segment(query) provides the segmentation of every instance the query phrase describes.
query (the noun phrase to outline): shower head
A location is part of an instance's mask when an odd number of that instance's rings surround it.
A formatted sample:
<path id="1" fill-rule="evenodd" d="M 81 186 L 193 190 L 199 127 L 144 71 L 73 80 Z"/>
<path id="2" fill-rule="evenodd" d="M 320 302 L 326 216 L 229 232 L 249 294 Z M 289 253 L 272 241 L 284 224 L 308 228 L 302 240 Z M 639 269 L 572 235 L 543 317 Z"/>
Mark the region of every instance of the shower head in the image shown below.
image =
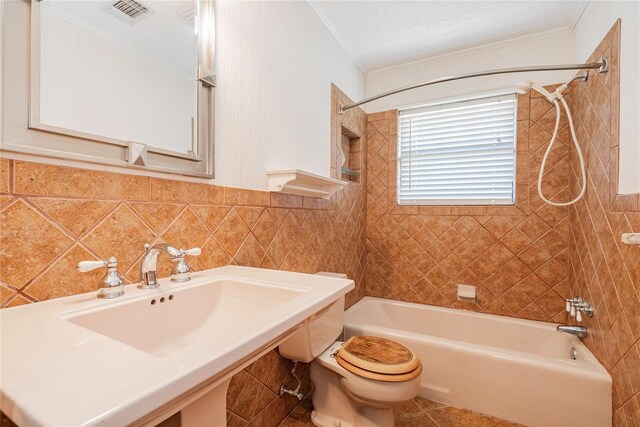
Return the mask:
<path id="1" fill-rule="evenodd" d="M 525 94 L 530 91 L 532 87 L 532 83 L 530 82 L 520 82 L 516 84 L 516 89 L 517 93 L 521 95 Z"/>

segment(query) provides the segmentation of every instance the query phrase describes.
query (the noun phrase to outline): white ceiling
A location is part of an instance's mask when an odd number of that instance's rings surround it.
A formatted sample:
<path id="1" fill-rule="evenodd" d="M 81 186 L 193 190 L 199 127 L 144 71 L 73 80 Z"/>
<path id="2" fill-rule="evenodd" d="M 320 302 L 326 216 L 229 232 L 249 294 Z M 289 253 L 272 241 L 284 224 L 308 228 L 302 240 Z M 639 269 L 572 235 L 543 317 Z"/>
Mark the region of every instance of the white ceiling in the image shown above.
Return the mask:
<path id="1" fill-rule="evenodd" d="M 543 33 L 570 31 L 578 20 L 588 1 L 361 1 L 334 1 L 310 0 L 313 7 L 359 67 L 366 72 L 485 45 Z"/>

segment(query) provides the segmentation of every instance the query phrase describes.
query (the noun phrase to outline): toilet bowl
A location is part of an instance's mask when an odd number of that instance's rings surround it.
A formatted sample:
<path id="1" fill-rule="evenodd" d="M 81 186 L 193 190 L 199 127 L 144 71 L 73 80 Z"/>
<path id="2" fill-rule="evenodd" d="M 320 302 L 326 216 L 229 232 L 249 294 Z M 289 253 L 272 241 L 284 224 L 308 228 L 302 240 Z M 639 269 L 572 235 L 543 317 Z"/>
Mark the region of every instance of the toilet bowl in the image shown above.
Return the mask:
<path id="1" fill-rule="evenodd" d="M 320 427 L 387 427 L 394 426 L 393 407 L 408 401 L 416 396 L 420 388 L 420 375 L 401 381 L 383 381 L 366 378 L 349 371 L 340 365 L 337 360 L 335 354 L 344 343 L 337 341 L 313 361 L 310 368 L 311 381 L 314 387 L 312 395 L 313 410 L 311 418 L 313 425 Z"/>
<path id="2" fill-rule="evenodd" d="M 288 337 L 278 348 L 282 356 L 297 362 L 311 363 L 310 374 L 313 386 L 312 401 L 314 408 L 311 419 L 314 425 L 320 427 L 391 427 L 395 425 L 392 408 L 410 400 L 418 394 L 420 386 L 421 363 L 411 350 L 396 342 L 378 337 L 352 337 L 347 342 L 336 341 L 343 331 L 344 309 L 344 296 L 307 324 Z M 325 275 L 337 276 L 336 272 Z"/>

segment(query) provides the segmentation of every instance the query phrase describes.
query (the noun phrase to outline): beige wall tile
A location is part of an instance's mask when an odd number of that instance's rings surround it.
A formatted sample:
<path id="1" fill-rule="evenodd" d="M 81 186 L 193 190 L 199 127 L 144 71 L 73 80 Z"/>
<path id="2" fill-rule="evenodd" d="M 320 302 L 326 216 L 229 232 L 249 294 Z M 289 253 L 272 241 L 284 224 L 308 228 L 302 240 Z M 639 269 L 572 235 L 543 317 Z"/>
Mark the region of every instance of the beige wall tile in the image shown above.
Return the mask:
<path id="1" fill-rule="evenodd" d="M 86 245 L 103 259 L 115 256 L 119 262 L 119 268 L 121 272 L 127 271 L 137 259 L 141 257 L 144 252 L 144 243 L 152 243 L 155 239 L 155 235 L 150 228 L 143 223 L 133 212 L 130 208 L 123 204 L 109 214 L 107 218 L 86 236 L 81 240 Z"/>
<path id="2" fill-rule="evenodd" d="M 0 198 L 0 208 L 13 199 L 13 197 L 9 195 L 1 195 Z"/>
<path id="3" fill-rule="evenodd" d="M 270 193 L 262 191 L 249 190 L 227 187 L 224 191 L 224 204 L 230 206 L 263 206 L 267 207 L 270 206 Z"/>
<path id="4" fill-rule="evenodd" d="M 0 284 L 0 306 L 4 306 L 9 300 L 12 297 L 16 294 L 15 290 L 10 288 L 7 286 Z"/>
<path id="5" fill-rule="evenodd" d="M 38 273 L 48 266 L 63 250 L 71 245 L 73 241 L 66 235 L 24 202 L 20 200 L 0 212 L 0 249 L 0 280 L 16 289 L 20 289 L 26 284 Z"/>
<path id="6" fill-rule="evenodd" d="M 81 236 L 101 219 L 119 203 L 115 201 L 84 200 L 49 198 L 34 198 L 29 200 L 43 212 L 72 233 L 75 236 Z"/>
<path id="7" fill-rule="evenodd" d="M 19 294 L 9 301 L 5 307 L 9 308 L 10 307 L 14 307 L 31 303 L 32 301 L 26 298 L 23 295 Z"/>
<path id="8" fill-rule="evenodd" d="M 175 220 L 161 236 L 162 240 L 178 248 L 184 249 L 188 249 L 196 247 L 201 247 L 210 235 L 210 231 L 205 225 L 190 208 L 186 208 Z"/>
<path id="9" fill-rule="evenodd" d="M 41 301 L 88 292 L 96 290 L 99 281 L 106 271 L 106 269 L 98 269 L 85 273 L 78 272 L 76 268 L 78 262 L 86 260 L 95 260 L 97 258 L 79 245 L 75 245 L 47 270 L 34 281 L 25 288 L 24 292 L 35 299 Z"/>
<path id="10" fill-rule="evenodd" d="M 129 206 L 157 233 L 163 233 L 167 227 L 185 207 L 181 204 L 157 203 L 130 203 Z"/>
<path id="11" fill-rule="evenodd" d="M 241 218 L 235 210 L 236 209 L 232 209 L 213 233 L 216 238 L 231 255 L 234 255 L 250 231 L 248 227 L 244 223 Z"/>
<path id="12" fill-rule="evenodd" d="M 280 193 L 271 193 L 271 207 L 292 208 L 302 208 L 302 196 L 293 195 Z"/>
<path id="13" fill-rule="evenodd" d="M 149 179 L 146 177 L 89 170 L 35 163 L 15 162 L 14 168 L 15 194 L 79 198 L 122 200 L 146 200 L 148 196 L 148 185 Z"/>
<path id="14" fill-rule="evenodd" d="M 639 286 L 632 283 L 640 283 L 640 248 L 620 245 L 619 241 L 621 232 L 633 230 L 634 226 L 624 220 L 638 215 L 637 195 L 617 196 L 618 166 L 618 139 L 617 131 L 619 87 L 614 81 L 619 69 L 618 44 L 609 44 L 619 39 L 620 22 L 617 22 L 588 61 L 597 60 L 601 52 L 610 50 L 610 70 L 604 81 L 599 76 L 589 84 L 574 83 L 570 99 L 574 108 L 573 112 L 577 135 L 581 135 L 581 146 L 586 153 L 588 182 L 585 198 L 576 204 L 569 214 L 569 232 L 575 244 L 570 245 L 568 253 L 570 276 L 569 288 L 572 295 L 589 295 L 593 297 L 597 315 L 588 324 L 592 338 L 585 340 L 586 344 L 612 373 L 614 384 L 614 424 L 618 424 L 620 419 L 626 417 L 626 425 L 636 425 L 628 421 L 635 416 L 635 402 L 638 398 L 640 389 L 637 385 L 637 368 L 629 370 L 626 362 L 633 363 L 637 360 L 638 333 L 640 310 Z M 574 195 L 578 192 L 579 167 L 576 161 L 571 161 L 570 186 Z M 575 151 L 571 149 L 572 160 L 577 158 Z M 615 124 L 614 130 L 608 123 Z"/>
<path id="15" fill-rule="evenodd" d="M 223 219 L 224 219 L 231 209 L 230 207 L 222 206 L 193 205 L 192 205 L 190 206 L 196 213 L 204 222 L 208 226 L 211 231 L 213 231 L 219 226 Z"/>
<path id="16" fill-rule="evenodd" d="M 0 161 L 0 193 L 7 193 L 11 192 L 11 179 L 10 181 L 11 173 L 11 161 L 7 159 L 2 158 Z"/>
<path id="17" fill-rule="evenodd" d="M 160 202 L 187 203 L 210 204 L 222 205 L 224 200 L 224 189 L 217 186 L 179 181 L 151 178 L 150 181 L 150 188 L 149 197 L 151 201 Z"/>
<path id="18" fill-rule="evenodd" d="M 549 292 L 545 282 L 536 275 L 532 275 L 527 263 L 535 269 L 553 259 L 568 246 L 568 237 L 553 230 L 567 214 L 567 209 L 545 208 L 540 215 L 535 215 L 529 201 L 528 186 L 534 183 L 538 173 L 529 173 L 529 167 L 539 167 L 539 163 L 530 164 L 530 156 L 548 142 L 549 133 L 545 130 L 551 106 L 543 99 L 533 101 L 526 95 L 519 98 L 518 157 L 517 180 L 520 184 L 517 191 L 516 206 L 398 206 L 395 197 L 395 167 L 386 180 L 379 180 L 377 173 L 382 170 L 390 170 L 389 163 L 395 164 L 397 146 L 395 140 L 397 110 L 369 116 L 369 142 L 375 145 L 367 151 L 374 157 L 366 164 L 369 175 L 368 192 L 373 199 L 388 192 L 386 203 L 369 203 L 367 211 L 368 222 L 372 225 L 367 228 L 368 251 L 367 261 L 377 273 L 370 283 L 367 275 L 367 294 L 384 297 L 390 290 L 395 298 L 458 308 L 455 292 L 455 283 L 475 284 L 482 297 L 476 309 L 494 313 L 531 318 L 533 310 L 523 310 L 538 298 L 545 308 L 554 300 L 561 308 L 562 298 L 554 291 Z M 557 259 L 566 267 L 545 270 L 547 279 L 556 284 L 567 278 L 566 260 Z M 557 174 L 551 182 L 552 193 L 557 193 L 569 182 L 565 174 Z M 402 234 L 397 227 L 388 227 L 387 212 L 406 227 Z M 556 152 L 552 165 L 569 156 L 566 150 Z M 558 313 L 550 308 L 541 320 L 549 320 Z M 383 147 L 390 155 L 382 157 L 378 154 Z M 418 289 L 426 280 L 432 287 Z M 517 231 L 513 228 L 527 219 Z M 530 113 L 533 121 L 528 121 Z M 540 286 L 532 288 L 532 283 Z M 417 245 L 407 244 L 414 241 Z"/>

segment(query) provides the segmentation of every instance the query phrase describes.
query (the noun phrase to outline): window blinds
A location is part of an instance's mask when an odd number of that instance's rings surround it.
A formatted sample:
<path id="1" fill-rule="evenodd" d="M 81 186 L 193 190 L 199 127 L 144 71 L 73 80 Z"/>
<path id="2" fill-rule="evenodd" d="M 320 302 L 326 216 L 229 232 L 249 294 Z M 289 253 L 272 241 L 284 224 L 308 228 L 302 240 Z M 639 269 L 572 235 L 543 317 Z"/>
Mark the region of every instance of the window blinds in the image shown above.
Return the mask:
<path id="1" fill-rule="evenodd" d="M 469 100 L 451 102 L 399 111 L 398 203 L 402 205 L 510 205 L 514 203 L 515 171 L 516 93 Z"/>

